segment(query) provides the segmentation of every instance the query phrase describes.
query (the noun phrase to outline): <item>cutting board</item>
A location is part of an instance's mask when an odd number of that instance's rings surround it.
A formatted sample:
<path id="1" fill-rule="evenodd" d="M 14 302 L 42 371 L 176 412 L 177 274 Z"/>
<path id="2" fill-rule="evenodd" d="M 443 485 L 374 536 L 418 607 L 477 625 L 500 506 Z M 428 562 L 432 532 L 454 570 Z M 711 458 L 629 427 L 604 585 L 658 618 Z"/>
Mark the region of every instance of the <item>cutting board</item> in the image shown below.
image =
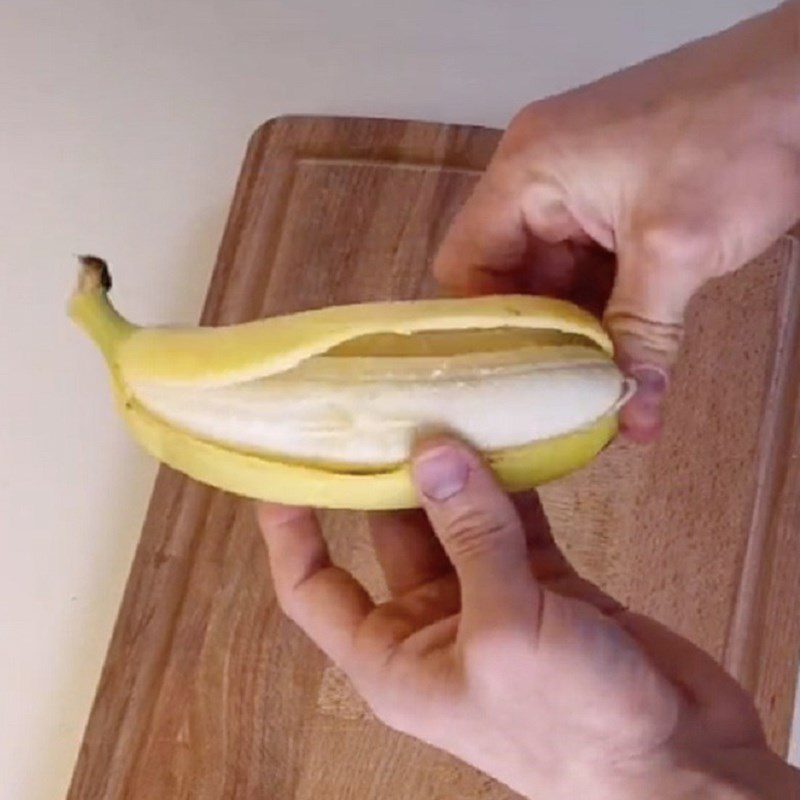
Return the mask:
<path id="1" fill-rule="evenodd" d="M 512 798 L 510 791 L 448 757 L 380 725 L 342 676 L 278 610 L 250 504 L 162 468 L 159 473 L 72 782 L 70 798 L 324 800 L 447 800 Z M 800 425 L 798 418 L 798 287 L 791 240 L 783 240 L 755 264 L 707 288 L 691 307 L 685 353 L 677 372 L 662 441 L 648 449 L 617 442 L 588 469 L 543 491 L 557 537 L 579 568 L 632 608 L 653 615 L 716 655 L 755 695 L 773 746 L 786 750 L 800 641 Z M 259 128 L 249 145 L 202 317 L 207 326 L 339 303 L 429 296 L 436 291 L 426 269 L 454 213 L 465 200 L 498 141 L 500 132 L 481 128 L 367 119 L 281 118 Z M 335 558 L 356 573 L 379 598 L 386 592 L 360 515 L 329 512 L 324 520 Z"/>

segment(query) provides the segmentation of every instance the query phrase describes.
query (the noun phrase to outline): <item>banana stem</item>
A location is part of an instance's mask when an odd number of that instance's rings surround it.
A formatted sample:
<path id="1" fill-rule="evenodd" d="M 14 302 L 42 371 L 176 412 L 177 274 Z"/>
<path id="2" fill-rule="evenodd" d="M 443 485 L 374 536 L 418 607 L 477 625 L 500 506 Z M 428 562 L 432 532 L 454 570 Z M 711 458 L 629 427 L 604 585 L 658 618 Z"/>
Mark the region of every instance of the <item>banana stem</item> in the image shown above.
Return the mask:
<path id="1" fill-rule="evenodd" d="M 111 276 L 105 261 L 95 256 L 85 255 L 79 256 L 80 268 L 77 284 L 69 303 L 68 309 L 70 317 L 97 343 L 107 360 L 112 360 L 113 354 L 120 342 L 137 328 L 119 314 L 109 300 L 107 294 L 112 285 Z"/>

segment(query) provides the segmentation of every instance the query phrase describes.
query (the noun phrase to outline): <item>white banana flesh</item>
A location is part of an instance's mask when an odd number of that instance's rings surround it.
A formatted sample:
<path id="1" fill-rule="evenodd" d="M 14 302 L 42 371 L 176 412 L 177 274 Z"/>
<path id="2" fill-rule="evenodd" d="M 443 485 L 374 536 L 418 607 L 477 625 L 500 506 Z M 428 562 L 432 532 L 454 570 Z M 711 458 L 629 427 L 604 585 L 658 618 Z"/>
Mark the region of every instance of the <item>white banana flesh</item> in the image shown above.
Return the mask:
<path id="1" fill-rule="evenodd" d="M 423 432 L 452 431 L 486 453 L 511 448 L 585 429 L 616 410 L 625 399 L 626 387 L 615 364 L 599 349 L 561 337 L 557 344 L 548 343 L 552 333 L 533 344 L 491 333 L 480 335 L 480 351 L 464 352 L 465 337 L 400 337 L 405 342 L 373 340 L 369 345 L 348 343 L 327 354 L 311 357 L 289 370 L 274 375 L 222 385 L 174 384 L 142 380 L 130 382 L 129 390 L 143 407 L 169 424 L 208 441 L 290 461 L 328 465 L 354 471 L 388 467 L 406 461 L 414 442 Z"/>

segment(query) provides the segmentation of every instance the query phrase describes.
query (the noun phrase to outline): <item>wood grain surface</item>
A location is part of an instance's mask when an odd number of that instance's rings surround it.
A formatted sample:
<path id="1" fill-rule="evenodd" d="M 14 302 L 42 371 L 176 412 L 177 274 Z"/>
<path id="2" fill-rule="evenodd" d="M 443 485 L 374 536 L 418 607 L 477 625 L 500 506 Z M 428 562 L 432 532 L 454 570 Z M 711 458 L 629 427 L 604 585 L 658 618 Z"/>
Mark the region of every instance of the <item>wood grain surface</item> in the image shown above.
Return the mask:
<path id="1" fill-rule="evenodd" d="M 344 800 L 387 798 L 394 800 L 502 800 L 515 795 L 473 770 L 376 722 L 342 675 L 280 614 L 249 504 L 161 468 L 70 789 L 69 798 Z M 691 305 L 686 346 L 668 408 L 664 438 L 650 449 L 617 443 L 586 470 L 542 492 L 559 540 L 580 569 L 633 608 L 653 615 L 712 652 L 755 693 L 773 745 L 786 750 L 800 641 L 800 432 L 797 277 L 791 240 L 785 240 L 734 277 L 713 284 Z M 452 216 L 467 196 L 497 143 L 498 131 L 460 126 L 356 119 L 282 118 L 264 125 L 251 139 L 202 318 L 203 325 L 228 323 L 336 303 L 431 295 L 435 291 L 426 269 Z M 335 559 L 355 571 L 379 598 L 386 591 L 360 515 L 327 512 L 324 521 Z"/>

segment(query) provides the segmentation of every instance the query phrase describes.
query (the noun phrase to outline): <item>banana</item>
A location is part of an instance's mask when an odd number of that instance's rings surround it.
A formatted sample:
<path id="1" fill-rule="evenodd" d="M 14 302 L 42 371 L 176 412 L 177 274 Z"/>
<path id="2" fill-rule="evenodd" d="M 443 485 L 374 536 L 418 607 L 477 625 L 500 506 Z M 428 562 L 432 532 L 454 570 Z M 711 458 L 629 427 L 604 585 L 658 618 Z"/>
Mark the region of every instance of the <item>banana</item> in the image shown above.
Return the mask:
<path id="1" fill-rule="evenodd" d="M 117 406 L 136 440 L 157 459 L 200 481 L 246 497 L 285 503 L 356 509 L 391 509 L 418 506 L 407 464 L 415 439 L 430 432 L 450 432 L 478 447 L 507 490 L 522 490 L 558 478 L 588 463 L 616 434 L 616 415 L 631 389 L 613 362 L 611 342 L 599 323 L 585 311 L 563 301 L 518 295 L 336 306 L 219 328 L 141 328 L 125 320 L 108 300 L 111 278 L 104 260 L 84 255 L 68 312 L 100 348 L 108 366 Z"/>

